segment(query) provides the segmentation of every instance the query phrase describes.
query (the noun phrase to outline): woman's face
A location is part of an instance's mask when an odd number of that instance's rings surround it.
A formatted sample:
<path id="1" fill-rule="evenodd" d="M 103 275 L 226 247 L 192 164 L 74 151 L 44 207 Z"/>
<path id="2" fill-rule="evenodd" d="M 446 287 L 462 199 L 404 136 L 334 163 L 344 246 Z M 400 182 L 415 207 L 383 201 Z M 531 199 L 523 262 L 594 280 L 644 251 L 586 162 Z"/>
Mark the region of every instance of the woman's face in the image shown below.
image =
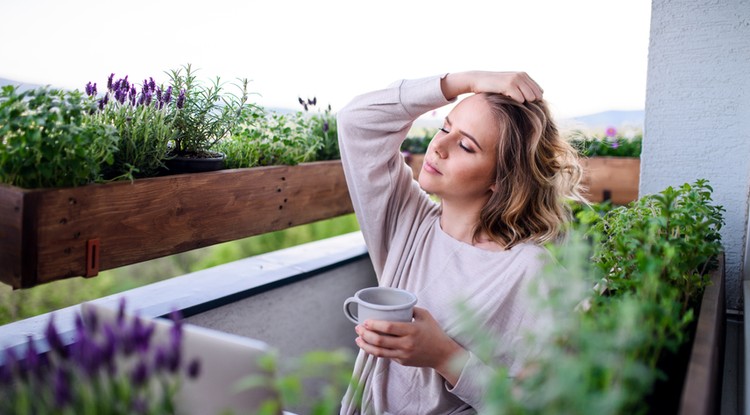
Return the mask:
<path id="1" fill-rule="evenodd" d="M 427 150 L 419 177 L 419 184 L 425 191 L 436 195 L 443 200 L 454 200 L 462 202 L 475 202 L 489 198 L 494 181 L 497 161 L 498 130 L 497 123 L 486 100 L 481 95 L 473 95 L 463 100 L 450 112 L 443 125 L 431 142 Z"/>

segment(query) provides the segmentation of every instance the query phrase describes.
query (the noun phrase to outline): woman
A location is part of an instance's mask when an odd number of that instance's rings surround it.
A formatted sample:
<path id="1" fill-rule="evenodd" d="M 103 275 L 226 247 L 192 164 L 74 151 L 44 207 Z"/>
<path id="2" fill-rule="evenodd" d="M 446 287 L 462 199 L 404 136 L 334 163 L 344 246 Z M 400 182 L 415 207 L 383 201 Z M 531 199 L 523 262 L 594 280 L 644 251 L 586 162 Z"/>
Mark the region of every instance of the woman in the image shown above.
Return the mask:
<path id="1" fill-rule="evenodd" d="M 361 408 L 357 406 L 354 390 L 349 390 L 342 403 L 342 413 L 420 414 L 473 413 L 481 410 L 483 394 L 481 379 L 491 373 L 493 365 L 503 364 L 515 375 L 523 362 L 509 354 L 499 354 L 494 362 L 482 362 L 472 351 L 472 339 L 461 333 L 455 302 L 462 301 L 480 317 L 483 326 L 499 336 L 504 344 L 512 342 L 536 321 L 523 296 L 526 285 L 543 266 L 546 251 L 541 245 L 556 238 L 569 215 L 564 199 L 576 196 L 580 172 L 573 149 L 559 135 L 542 98 L 542 89 L 525 73 L 473 71 L 399 82 L 388 88 L 358 96 L 338 113 L 339 145 L 350 194 L 380 285 L 402 288 L 415 293 L 419 300 L 411 324 L 368 320 L 356 327 L 356 344 L 361 348 L 353 374 L 361 389 Z M 445 105 L 465 93 L 473 93 L 455 106 L 428 147 L 417 184 L 398 150 L 414 120 L 423 113 Z M 434 202 L 428 194 L 438 196 L 440 203 Z"/>

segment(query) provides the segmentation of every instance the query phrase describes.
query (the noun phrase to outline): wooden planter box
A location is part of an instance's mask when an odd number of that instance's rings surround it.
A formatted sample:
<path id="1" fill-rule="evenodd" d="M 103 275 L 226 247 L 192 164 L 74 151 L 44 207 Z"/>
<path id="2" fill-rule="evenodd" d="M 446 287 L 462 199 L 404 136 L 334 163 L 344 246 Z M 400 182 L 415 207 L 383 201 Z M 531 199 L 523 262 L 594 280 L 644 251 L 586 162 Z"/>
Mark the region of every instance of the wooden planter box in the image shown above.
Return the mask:
<path id="1" fill-rule="evenodd" d="M 593 157 L 580 159 L 583 169 L 582 185 L 587 189 L 584 195 L 592 202 L 602 202 L 608 200 L 617 205 L 625 205 L 637 199 L 639 190 L 640 158 L 616 157 Z"/>
<path id="2" fill-rule="evenodd" d="M 612 157 L 593 157 L 580 160 L 584 171 L 582 183 L 587 190 L 584 194 L 590 202 L 601 202 L 609 200 L 618 205 L 625 205 L 638 198 L 640 166 L 640 158 Z M 424 154 L 413 154 L 408 156 L 407 161 L 412 169 L 416 179 L 421 169 L 424 158 Z"/>
<path id="3" fill-rule="evenodd" d="M 711 273 L 711 283 L 704 292 L 698 317 L 696 331 L 692 346 L 690 357 L 681 395 L 679 415 L 710 415 L 720 413 L 721 388 L 723 373 L 726 323 L 725 310 L 725 285 L 724 254 L 720 254 L 719 259 L 719 268 Z"/>
<path id="4" fill-rule="evenodd" d="M 353 212 L 340 161 L 325 161 L 296 165 L 224 170 L 214 172 L 176 175 L 70 188 L 29 190 L 0 184 L 0 280 L 16 288 L 25 288 L 55 280 L 77 276 L 95 276 L 99 270 L 109 269 L 241 238 L 286 228 Z"/>

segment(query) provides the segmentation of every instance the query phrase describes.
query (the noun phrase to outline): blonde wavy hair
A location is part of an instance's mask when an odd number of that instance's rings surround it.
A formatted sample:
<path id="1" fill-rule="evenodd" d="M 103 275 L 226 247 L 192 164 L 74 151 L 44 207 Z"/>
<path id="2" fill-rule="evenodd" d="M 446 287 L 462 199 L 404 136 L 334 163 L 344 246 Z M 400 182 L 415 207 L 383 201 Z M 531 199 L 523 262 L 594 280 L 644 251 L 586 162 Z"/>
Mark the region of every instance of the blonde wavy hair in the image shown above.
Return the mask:
<path id="1" fill-rule="evenodd" d="M 560 134 L 544 101 L 520 103 L 504 95 L 485 93 L 481 94 L 489 104 L 499 126 L 498 155 L 495 178 L 495 190 L 480 212 L 479 222 L 474 231 L 475 241 L 483 233 L 508 250 L 519 243 L 530 242 L 540 244 L 554 240 L 561 235 L 564 224 L 571 219 L 570 199 L 585 202 L 580 185 L 582 171 L 576 150 Z"/>

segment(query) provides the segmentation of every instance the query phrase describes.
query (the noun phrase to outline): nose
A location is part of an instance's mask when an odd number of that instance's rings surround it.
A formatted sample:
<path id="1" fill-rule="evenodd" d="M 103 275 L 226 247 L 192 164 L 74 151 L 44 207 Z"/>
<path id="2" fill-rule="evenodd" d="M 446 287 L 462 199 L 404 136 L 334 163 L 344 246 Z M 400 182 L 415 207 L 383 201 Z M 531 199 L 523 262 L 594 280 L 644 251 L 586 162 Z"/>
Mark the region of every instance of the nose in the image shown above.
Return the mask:
<path id="1" fill-rule="evenodd" d="M 437 137 L 437 136 L 433 138 L 433 139 L 430 146 L 439 158 L 444 158 L 447 156 L 447 152 L 444 146 L 444 137 Z"/>

